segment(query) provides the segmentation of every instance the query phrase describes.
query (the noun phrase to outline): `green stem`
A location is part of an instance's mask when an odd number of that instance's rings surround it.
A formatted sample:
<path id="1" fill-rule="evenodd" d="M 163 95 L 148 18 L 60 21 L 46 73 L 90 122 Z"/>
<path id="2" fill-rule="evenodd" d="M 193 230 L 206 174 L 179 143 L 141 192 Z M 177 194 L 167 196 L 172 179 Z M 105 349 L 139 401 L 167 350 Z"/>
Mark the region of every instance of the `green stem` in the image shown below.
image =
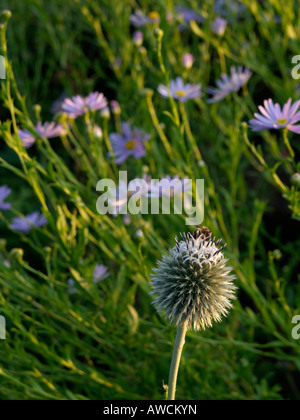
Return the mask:
<path id="1" fill-rule="evenodd" d="M 173 152 L 173 150 L 170 144 L 168 139 L 164 133 L 163 129 L 161 127 L 154 108 L 152 100 L 152 91 L 151 93 L 149 92 L 146 96 L 147 103 L 148 107 L 152 120 L 153 123 L 162 142 L 168 155 L 171 160 L 172 161 L 174 157 Z"/>
<path id="2" fill-rule="evenodd" d="M 192 147 L 195 154 L 196 158 L 198 162 L 202 160 L 202 157 L 196 141 L 192 133 L 190 126 L 189 121 L 185 108 L 184 103 L 180 102 L 180 109 L 183 121 L 184 124 L 187 137 Z"/>
<path id="3" fill-rule="evenodd" d="M 294 159 L 295 155 L 295 154 L 290 144 L 287 133 L 288 133 L 288 131 L 285 127 L 285 129 L 283 129 L 283 136 L 284 142 L 289 152 L 292 159 Z"/>
<path id="4" fill-rule="evenodd" d="M 163 59 L 162 52 L 162 38 L 163 34 L 161 32 L 158 36 L 158 58 L 160 66 L 160 68 L 162 72 L 165 77 L 167 87 L 170 89 L 170 80 L 168 72 L 166 70 Z M 178 112 L 177 107 L 173 98 L 169 95 L 169 99 L 171 104 L 172 109 L 176 124 L 179 128 L 180 122 L 179 116 Z"/>
<path id="5" fill-rule="evenodd" d="M 169 376 L 168 393 L 168 400 L 175 400 L 176 387 L 177 381 L 178 372 L 180 363 L 181 356 L 184 344 L 185 344 L 185 338 L 187 330 L 186 324 L 182 325 L 184 326 L 179 326 L 177 332 L 173 353 Z"/>

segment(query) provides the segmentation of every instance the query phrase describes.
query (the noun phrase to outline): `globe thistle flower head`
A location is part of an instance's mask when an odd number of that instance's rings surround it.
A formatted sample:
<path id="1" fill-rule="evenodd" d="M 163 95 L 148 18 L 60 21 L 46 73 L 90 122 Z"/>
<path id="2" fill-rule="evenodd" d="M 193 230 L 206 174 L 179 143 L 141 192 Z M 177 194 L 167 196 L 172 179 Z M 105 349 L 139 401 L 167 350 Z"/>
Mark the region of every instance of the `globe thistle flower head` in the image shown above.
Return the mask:
<path id="1" fill-rule="evenodd" d="M 220 322 L 223 316 L 227 315 L 232 305 L 231 301 L 235 298 L 235 292 L 237 288 L 233 283 L 235 276 L 231 274 L 232 268 L 227 265 L 228 260 L 224 256 L 222 252 L 226 245 L 220 246 L 222 239 L 216 240 L 207 228 L 200 228 L 192 234 L 181 234 L 181 240 L 175 237 L 176 245 L 170 250 L 168 255 L 164 255 L 158 263 L 158 267 L 153 270 L 151 285 L 151 293 L 154 297 L 154 305 L 159 313 L 173 325 L 180 326 L 186 325 L 188 329 L 203 330 L 212 326 L 213 322 Z"/>

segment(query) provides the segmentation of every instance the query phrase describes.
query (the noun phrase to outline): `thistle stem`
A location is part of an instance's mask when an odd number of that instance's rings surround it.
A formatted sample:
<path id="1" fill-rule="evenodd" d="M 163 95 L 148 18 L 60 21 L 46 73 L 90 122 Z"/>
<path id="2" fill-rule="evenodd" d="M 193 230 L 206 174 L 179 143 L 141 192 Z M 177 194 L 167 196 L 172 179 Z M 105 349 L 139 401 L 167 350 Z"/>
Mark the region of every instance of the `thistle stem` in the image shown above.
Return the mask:
<path id="1" fill-rule="evenodd" d="M 177 332 L 174 347 L 171 365 L 170 369 L 168 389 L 168 400 L 175 400 L 176 387 L 177 381 L 178 372 L 180 363 L 181 356 L 184 344 L 185 344 L 185 338 L 187 330 L 186 324 L 182 325 L 184 326 L 179 326 Z"/>

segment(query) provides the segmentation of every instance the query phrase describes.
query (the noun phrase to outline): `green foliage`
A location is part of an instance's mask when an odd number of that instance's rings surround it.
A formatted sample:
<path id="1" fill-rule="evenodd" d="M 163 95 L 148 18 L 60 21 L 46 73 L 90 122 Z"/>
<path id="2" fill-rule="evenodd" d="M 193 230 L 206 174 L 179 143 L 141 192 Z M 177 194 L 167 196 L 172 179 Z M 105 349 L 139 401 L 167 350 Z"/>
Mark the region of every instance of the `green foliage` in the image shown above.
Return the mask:
<path id="1" fill-rule="evenodd" d="M 291 337 L 293 315 L 300 314 L 299 239 L 300 204 L 299 187 L 289 180 L 299 169 L 299 141 L 295 133 L 251 132 L 246 124 L 263 100 L 269 98 L 284 105 L 289 97 L 297 99 L 297 81 L 291 77 L 291 58 L 300 51 L 299 40 L 300 16 L 298 3 L 287 0 L 284 8 L 279 0 L 263 2 L 244 0 L 241 15 L 229 11 L 227 28 L 223 37 L 216 36 L 209 27 L 216 13 L 210 0 L 188 4 L 205 17 L 203 24 L 192 23 L 183 31 L 178 30 L 179 20 L 168 21 L 168 11 L 174 11 L 174 1 L 96 0 L 3 0 L 0 7 L 12 10 L 12 18 L 0 27 L 1 54 L 7 57 L 7 80 L 1 80 L 0 139 L 0 185 L 7 184 L 13 191 L 10 197 L 12 211 L 0 212 L 0 312 L 7 320 L 6 340 L 0 340 L 0 399 L 164 399 L 163 379 L 167 383 L 175 330 L 156 315 L 149 292 L 149 275 L 156 262 L 174 243 L 174 235 L 187 230 L 183 216 L 173 215 L 132 216 L 130 225 L 124 224 L 121 216 L 98 215 L 96 184 L 102 178 L 118 179 L 118 167 L 107 155 L 110 150 L 109 133 L 120 129 L 120 115 L 105 119 L 95 112 L 71 122 L 61 115 L 57 119 L 69 130 L 60 140 L 39 138 L 33 148 L 25 151 L 16 132 L 18 127 L 32 130 L 39 119 L 49 122 L 51 104 L 64 92 L 70 96 L 98 90 L 111 100 L 118 100 L 122 110 L 122 121 L 127 121 L 151 134 L 146 156 L 138 161 L 131 158 L 120 166 L 131 178 L 140 177 L 146 172 L 156 179 L 166 175 L 205 179 L 205 225 L 229 244 L 225 252 L 237 277 L 238 299 L 226 320 L 203 332 L 188 332 L 177 388 L 177 399 L 300 399 L 300 342 Z M 158 85 L 180 75 L 188 82 L 210 86 L 232 65 L 246 65 L 253 73 L 247 87 L 216 104 L 208 105 L 205 97 L 180 106 L 156 93 Z M 160 41 L 153 24 L 143 27 L 144 43 L 140 48 L 132 43 L 131 13 L 140 8 L 146 13 L 155 10 L 160 14 L 163 36 Z M 15 233 L 9 228 L 12 217 L 38 210 L 47 217 L 48 225 L 27 235 Z M 96 285 L 92 280 L 95 264 L 108 265 L 111 275 Z M 182 55 L 189 51 L 196 57 L 192 70 L 182 68 Z M 103 129 L 102 139 L 92 134 L 95 123 Z M 76 294 L 68 294 L 70 277 L 75 282 Z"/>

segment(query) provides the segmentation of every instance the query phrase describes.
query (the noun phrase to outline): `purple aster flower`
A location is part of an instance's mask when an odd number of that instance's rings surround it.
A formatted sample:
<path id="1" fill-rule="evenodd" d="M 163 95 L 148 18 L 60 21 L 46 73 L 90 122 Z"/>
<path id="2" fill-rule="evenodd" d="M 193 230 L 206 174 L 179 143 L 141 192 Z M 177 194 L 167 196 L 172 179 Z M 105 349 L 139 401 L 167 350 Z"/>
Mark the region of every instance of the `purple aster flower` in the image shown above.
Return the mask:
<path id="1" fill-rule="evenodd" d="M 44 215 L 37 211 L 33 213 L 23 217 L 18 217 L 14 218 L 11 225 L 10 226 L 11 229 L 16 231 L 19 232 L 28 233 L 34 228 L 39 228 L 47 224 L 47 220 Z"/>
<path id="2" fill-rule="evenodd" d="M 39 122 L 36 126 L 35 129 L 38 134 L 40 137 L 44 137 L 49 139 L 51 138 L 58 137 L 65 134 L 65 130 L 62 125 L 63 124 L 52 122 L 46 122 L 43 124 Z"/>
<path id="3" fill-rule="evenodd" d="M 251 119 L 249 122 L 250 128 L 254 131 L 258 131 L 272 129 L 281 129 L 285 128 L 295 133 L 300 134 L 300 125 L 295 125 L 300 119 L 300 111 L 298 111 L 300 104 L 300 99 L 292 104 L 291 97 L 289 99 L 282 109 L 278 103 L 273 103 L 272 99 L 264 100 L 264 106 L 259 106 L 260 113 L 254 113 L 255 119 Z"/>
<path id="4" fill-rule="evenodd" d="M 150 14 L 146 15 L 139 10 L 136 10 L 133 15 L 130 16 L 130 20 L 132 25 L 136 27 L 139 27 L 144 26 L 148 24 L 159 24 L 160 22 L 160 17 L 158 13 L 154 11 L 149 13 Z"/>
<path id="5" fill-rule="evenodd" d="M 96 283 L 97 283 L 103 280 L 109 276 L 111 274 L 107 272 L 108 269 L 109 268 L 103 265 L 96 265 L 94 270 L 93 277 L 93 282 Z"/>
<path id="6" fill-rule="evenodd" d="M 239 1 L 231 0 L 215 0 L 214 5 L 214 12 L 218 15 L 224 18 L 225 18 L 233 24 L 235 23 L 237 19 L 241 18 L 247 10 L 247 8 L 243 3 L 242 5 Z"/>
<path id="7" fill-rule="evenodd" d="M 171 97 L 181 102 L 185 102 L 191 99 L 194 99 L 202 96 L 201 87 L 203 86 L 200 84 L 193 85 L 191 84 L 184 84 L 183 79 L 177 76 L 176 80 L 170 80 L 170 88 L 164 85 L 160 84 L 158 88 L 158 92 L 164 97 Z"/>
<path id="8" fill-rule="evenodd" d="M 46 122 L 43 124 L 40 122 L 36 125 L 35 130 L 38 135 L 38 136 L 43 137 L 50 139 L 51 138 L 58 137 L 65 134 L 65 130 L 61 124 L 53 122 Z M 27 130 L 23 130 L 19 129 L 18 132 L 21 142 L 26 149 L 32 147 L 36 140 L 36 137 L 31 133 Z"/>
<path id="9" fill-rule="evenodd" d="M 209 103 L 217 102 L 223 99 L 224 97 L 233 92 L 237 92 L 249 79 L 253 73 L 249 69 L 239 66 L 238 69 L 231 67 L 231 75 L 223 74 L 221 75 L 221 79 L 218 79 L 216 83 L 218 87 L 216 88 L 212 87 L 208 87 L 206 90 L 208 93 L 213 95 L 213 97 L 206 101 Z"/>
<path id="10" fill-rule="evenodd" d="M 111 133 L 109 137 L 111 142 L 112 147 L 116 158 L 115 161 L 118 165 L 125 161 L 130 155 L 137 159 L 145 156 L 146 152 L 144 146 L 144 142 L 150 139 L 150 135 L 143 132 L 136 128 L 131 129 L 130 124 L 128 123 L 122 123 L 122 134 L 116 133 Z"/>
<path id="11" fill-rule="evenodd" d="M 64 91 L 60 96 L 60 97 L 55 100 L 52 105 L 50 110 L 52 114 L 56 114 L 60 112 L 61 112 L 61 108 L 64 101 L 67 97 L 66 93 Z"/>
<path id="12" fill-rule="evenodd" d="M 220 36 L 224 35 L 227 24 L 227 22 L 225 19 L 218 17 L 216 18 L 215 18 L 214 22 L 212 22 L 210 26 L 211 26 L 212 31 L 216 34 Z"/>
<path id="13" fill-rule="evenodd" d="M 30 149 L 28 148 L 32 147 L 36 140 L 34 136 L 28 130 L 24 130 L 18 129 L 18 134 L 20 138 L 22 144 L 26 149 Z"/>
<path id="14" fill-rule="evenodd" d="M 191 21 L 195 21 L 199 23 L 203 22 L 204 20 L 203 16 L 191 9 L 185 8 L 187 7 L 181 6 L 180 5 L 175 7 L 176 11 L 181 19 L 185 22 L 189 24 Z"/>
<path id="15" fill-rule="evenodd" d="M 95 92 L 88 94 L 88 96 L 84 98 L 79 95 L 74 96 L 70 98 L 65 99 L 62 105 L 62 111 L 68 114 L 70 118 L 75 118 L 79 116 L 83 115 L 93 110 L 97 111 L 107 107 L 107 101 L 103 94 L 104 93 Z"/>
<path id="16" fill-rule="evenodd" d="M 77 290 L 75 286 L 75 282 L 74 280 L 70 278 L 69 280 L 68 278 L 68 282 L 67 282 L 69 286 L 68 293 L 68 294 L 73 295 L 77 293 Z"/>
<path id="17" fill-rule="evenodd" d="M 10 203 L 6 203 L 4 202 L 6 199 L 11 193 L 11 189 L 6 186 L 1 186 L 0 189 L 0 210 L 7 210 L 11 209 L 11 205 Z"/>

